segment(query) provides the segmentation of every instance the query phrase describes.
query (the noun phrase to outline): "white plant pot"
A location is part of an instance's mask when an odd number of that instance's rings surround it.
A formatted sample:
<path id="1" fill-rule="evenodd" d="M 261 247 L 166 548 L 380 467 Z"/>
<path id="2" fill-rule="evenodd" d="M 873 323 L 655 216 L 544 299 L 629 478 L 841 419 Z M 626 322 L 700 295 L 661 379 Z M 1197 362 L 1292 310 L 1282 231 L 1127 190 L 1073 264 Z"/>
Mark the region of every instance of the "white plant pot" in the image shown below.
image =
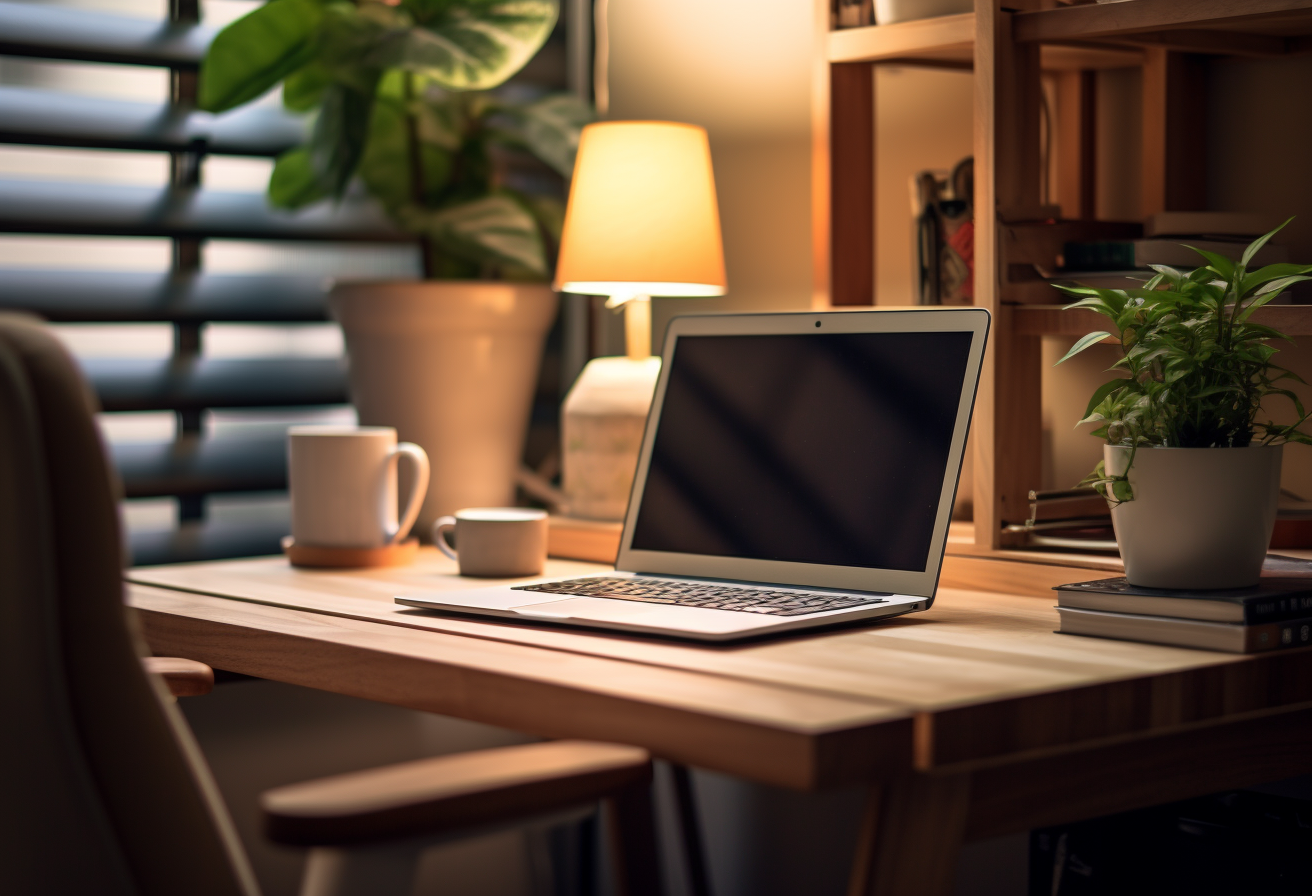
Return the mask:
<path id="1" fill-rule="evenodd" d="M 1282 446 L 1252 446 L 1244 448 L 1139 448 L 1128 476 L 1135 497 L 1112 508 L 1113 524 L 1129 583 L 1143 587 L 1185 589 L 1222 589 L 1247 587 L 1257 583 L 1272 534 L 1279 492 Z M 1105 468 L 1110 476 L 1123 473 L 1129 460 L 1130 448 L 1104 446 Z"/>
<path id="2" fill-rule="evenodd" d="M 545 285 L 490 282 L 403 281 L 338 285 L 330 297 L 331 312 L 343 329 L 350 366 L 350 389 L 361 424 L 394 426 L 401 440 L 418 443 L 430 456 L 432 474 L 415 532 L 427 538 L 434 520 L 464 507 L 512 505 L 545 336 L 555 317 L 558 297 Z"/>

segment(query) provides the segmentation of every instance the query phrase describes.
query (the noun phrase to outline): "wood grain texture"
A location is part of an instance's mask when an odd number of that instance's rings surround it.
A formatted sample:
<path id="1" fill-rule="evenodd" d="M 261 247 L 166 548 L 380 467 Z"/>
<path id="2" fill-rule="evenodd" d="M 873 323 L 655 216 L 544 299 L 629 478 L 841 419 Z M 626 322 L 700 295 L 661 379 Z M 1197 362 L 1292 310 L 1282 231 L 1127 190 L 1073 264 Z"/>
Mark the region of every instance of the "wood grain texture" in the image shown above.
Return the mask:
<path id="1" fill-rule="evenodd" d="M 179 697 L 202 696 L 211 692 L 214 685 L 214 676 L 212 668 L 194 660 L 177 657 L 152 656 L 143 658 L 142 663 L 147 672 L 161 677 L 172 696 Z"/>
<path id="2" fill-rule="evenodd" d="M 832 181 L 830 117 L 831 113 L 829 61 L 827 51 L 831 9 L 830 0 L 812 0 L 812 50 L 810 95 L 811 117 L 811 230 L 812 282 L 811 309 L 822 310 L 830 307 L 830 265 L 831 185 Z"/>
<path id="3" fill-rule="evenodd" d="M 1026 305 L 1015 310 L 1015 326 L 1017 332 L 1028 335 L 1051 335 L 1080 336 L 1096 330 L 1107 329 L 1110 321 L 1106 318 L 1084 309 L 1063 311 L 1061 305 Z M 1290 336 L 1312 336 L 1312 305 L 1268 305 L 1254 313 L 1252 320 L 1273 327 Z"/>
<path id="4" fill-rule="evenodd" d="M 420 760 L 279 787 L 261 795 L 266 834 L 277 843 L 302 846 L 342 846 L 437 834 L 513 822 L 598 801 L 633 786 L 646 786 L 652 778 L 648 752 L 636 747 L 575 741 L 558 741 L 475 751 Z"/>
<path id="5" fill-rule="evenodd" d="M 1024 42 L 1047 42 L 1124 36 L 1137 32 L 1206 26 L 1243 30 L 1257 30 L 1267 20 L 1284 32 L 1304 23 L 1312 31 L 1312 4 L 1305 0 L 1136 0 L 1132 3 L 1108 3 L 1029 12 L 1018 15 L 1015 28 L 1017 40 Z"/>
<path id="6" fill-rule="evenodd" d="M 832 306 L 874 305 L 875 223 L 874 69 L 870 63 L 840 63 L 829 66 L 830 132 L 830 241 L 828 265 L 830 274 L 829 302 Z"/>
<path id="7" fill-rule="evenodd" d="M 549 520 L 548 553 L 549 557 L 599 563 L 614 564 L 618 555 L 622 531 L 622 523 L 597 521 L 552 515 Z"/>
<path id="8" fill-rule="evenodd" d="M 910 716 L 905 710 L 882 701 L 856 699 L 664 667 L 492 640 L 137 586 L 129 594 L 150 644 L 164 652 L 186 654 L 218 668 L 500 726 L 546 737 L 572 737 L 642 746 L 665 758 L 780 785 L 805 789 L 871 777 L 883 769 L 910 768 Z"/>
<path id="9" fill-rule="evenodd" d="M 849 887 L 849 896 L 944 896 L 952 892 L 958 854 L 963 841 L 970 800 L 970 775 L 931 776 L 911 775 L 893 779 L 871 789 Z"/>
<path id="10" fill-rule="evenodd" d="M 826 33 L 823 51 L 829 62 L 874 62 L 896 65 L 915 65 L 971 69 L 973 65 L 973 46 L 975 38 L 975 14 L 968 13 L 907 21 L 890 25 L 843 29 Z M 1141 50 L 1124 47 L 1103 47 L 1087 45 L 1044 46 L 1041 51 L 1042 68 L 1046 71 L 1080 71 L 1138 66 L 1144 57 Z"/>
<path id="11" fill-rule="evenodd" d="M 826 49 L 828 61 L 836 63 L 941 57 L 944 51 L 959 49 L 967 51 L 963 58 L 968 60 L 970 48 L 975 38 L 975 13 L 961 14 L 914 20 L 888 25 L 844 29 L 828 32 Z"/>
<path id="12" fill-rule="evenodd" d="M 152 646 L 228 669 L 484 721 L 539 734 L 633 743 L 665 757 L 756 778 L 805 786 L 878 774 L 883 761 L 911 765 L 911 719 L 916 719 L 916 766 L 928 769 L 965 767 L 1167 732 L 1240 713 L 1296 705 L 1306 698 L 1298 679 L 1312 681 L 1312 652 L 1299 650 L 1250 657 L 1054 634 L 1058 621 L 1047 582 L 1082 581 L 1115 573 L 1062 563 L 1088 562 L 1087 556 L 1022 552 L 962 554 L 944 564 L 958 587 L 942 587 L 930 611 L 872 625 L 723 648 L 531 626 L 493 623 L 402 609 L 390 601 L 400 577 L 468 588 L 429 548 L 418 563 L 407 570 L 331 573 L 293 570 L 275 558 L 135 570 L 133 578 L 160 586 L 225 595 L 217 598 L 147 587 L 133 589 L 132 602 L 144 611 Z M 990 590 L 1018 580 L 1032 596 Z M 548 573 L 595 567 L 554 562 Z"/>
<path id="13" fill-rule="evenodd" d="M 1053 599 L 1052 589 L 1059 585 L 1080 581 L 1086 581 L 1112 574 L 1058 565 L 1015 562 L 988 557 L 963 554 L 945 558 L 940 578 L 940 588 L 963 589 L 1029 596 L 1049 600 Z"/>
<path id="14" fill-rule="evenodd" d="M 974 415 L 974 514 L 977 544 L 996 548 L 1004 545 L 1003 525 L 1025 519 L 1028 490 L 1038 485 L 1041 415 L 1038 370 L 1039 341 L 1013 330 L 1010 307 L 1003 304 L 1004 257 L 1002 251 L 1002 217 L 1008 209 L 1036 208 L 1039 204 L 1039 70 L 1037 46 L 1018 46 L 1012 38 L 1012 12 L 1002 10 L 998 0 L 981 0 L 976 10 L 975 79 L 975 303 L 993 313 L 989 346 L 983 364 Z"/>
<path id="15" fill-rule="evenodd" d="M 1302 710 L 1181 732 L 1150 740 L 1119 744 L 1070 756 L 1060 756 L 978 771 L 972 777 L 971 805 L 966 827 L 966 839 L 981 839 L 1145 807 L 1220 791 L 1246 787 L 1312 772 L 1312 710 Z"/>

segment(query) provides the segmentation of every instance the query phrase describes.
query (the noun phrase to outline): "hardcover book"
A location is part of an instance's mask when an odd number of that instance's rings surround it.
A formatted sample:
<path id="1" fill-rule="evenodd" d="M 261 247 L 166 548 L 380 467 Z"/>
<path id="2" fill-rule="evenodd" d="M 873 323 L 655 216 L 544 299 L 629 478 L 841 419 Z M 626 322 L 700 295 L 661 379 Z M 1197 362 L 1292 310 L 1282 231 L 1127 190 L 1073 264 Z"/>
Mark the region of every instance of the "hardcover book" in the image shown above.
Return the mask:
<path id="1" fill-rule="evenodd" d="M 1253 653 L 1312 644 L 1312 616 L 1254 625 L 1074 609 L 1058 607 L 1061 624 L 1058 632 L 1073 634 L 1237 653 Z"/>
<path id="2" fill-rule="evenodd" d="M 1185 591 L 1145 588 L 1132 585 L 1123 577 L 1056 586 L 1059 608 L 1099 611 L 1249 625 L 1266 623 L 1312 615 L 1312 583 L 1289 578 L 1265 578 L 1253 588 L 1211 591 Z"/>

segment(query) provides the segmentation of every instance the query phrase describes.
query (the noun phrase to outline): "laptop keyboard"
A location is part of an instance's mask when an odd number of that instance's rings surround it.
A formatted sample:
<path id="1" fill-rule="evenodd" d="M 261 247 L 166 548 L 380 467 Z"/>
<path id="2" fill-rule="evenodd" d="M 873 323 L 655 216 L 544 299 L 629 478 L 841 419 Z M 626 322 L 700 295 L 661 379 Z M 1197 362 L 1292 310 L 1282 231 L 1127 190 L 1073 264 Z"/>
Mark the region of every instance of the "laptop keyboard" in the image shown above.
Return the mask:
<path id="1" fill-rule="evenodd" d="M 513 589 L 563 595 L 610 598 L 651 603 L 746 612 L 778 616 L 797 616 L 888 602 L 880 597 L 791 591 L 781 591 L 716 584 L 638 577 L 589 577 L 578 579 L 519 586 Z"/>

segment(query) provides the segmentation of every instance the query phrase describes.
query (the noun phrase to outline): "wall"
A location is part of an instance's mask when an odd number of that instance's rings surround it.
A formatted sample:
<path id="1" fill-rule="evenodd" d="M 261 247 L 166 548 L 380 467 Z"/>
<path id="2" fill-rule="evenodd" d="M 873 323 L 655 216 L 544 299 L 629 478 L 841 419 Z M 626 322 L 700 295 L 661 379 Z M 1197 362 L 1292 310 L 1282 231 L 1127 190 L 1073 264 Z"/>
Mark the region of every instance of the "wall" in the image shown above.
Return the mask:
<path id="1" fill-rule="evenodd" d="M 922 170 L 935 169 L 945 174 L 973 151 L 973 75 L 969 72 L 908 67 L 878 66 L 875 71 L 876 146 L 876 217 L 875 296 L 878 305 L 915 304 L 913 225 L 911 178 Z"/>
<path id="2" fill-rule="evenodd" d="M 610 119 L 650 119 L 684 121 L 708 128 L 722 223 L 729 291 L 717 299 L 656 299 L 653 308 L 653 333 L 657 351 L 668 319 L 677 314 L 724 311 L 809 309 L 811 283 L 809 101 L 811 0 L 777 0 L 773 2 L 673 0 L 610 0 Z M 611 326 L 606 351 L 623 353 L 619 316 L 606 315 Z"/>

